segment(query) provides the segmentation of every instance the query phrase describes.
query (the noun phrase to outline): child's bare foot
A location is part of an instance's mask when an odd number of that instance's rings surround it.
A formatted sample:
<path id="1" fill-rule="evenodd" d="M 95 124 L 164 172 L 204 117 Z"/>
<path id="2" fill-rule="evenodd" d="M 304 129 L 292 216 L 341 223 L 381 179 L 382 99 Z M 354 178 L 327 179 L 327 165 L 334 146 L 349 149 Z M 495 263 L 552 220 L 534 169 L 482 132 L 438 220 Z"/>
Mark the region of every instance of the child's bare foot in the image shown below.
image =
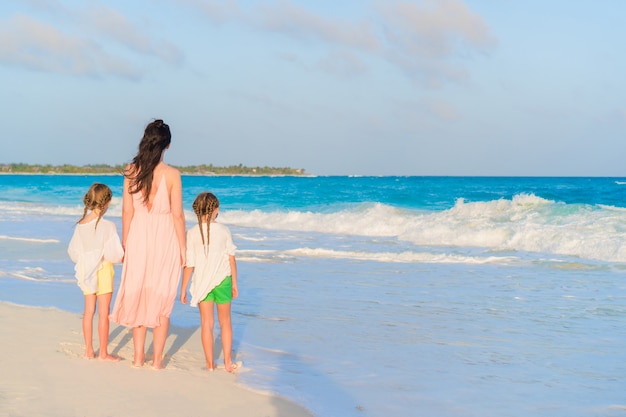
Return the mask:
<path id="1" fill-rule="evenodd" d="M 94 359 L 95 357 L 95 353 L 92 349 L 91 351 L 86 351 L 83 357 L 85 359 Z"/>
<path id="2" fill-rule="evenodd" d="M 211 362 L 206 364 L 206 370 L 210 372 L 214 371 L 216 367 L 215 367 L 214 363 Z"/>
<path id="3" fill-rule="evenodd" d="M 235 373 L 237 370 L 238 369 L 238 365 L 235 363 L 231 363 L 225 364 L 225 370 L 230 373 Z"/>
<path id="4" fill-rule="evenodd" d="M 120 360 L 120 358 L 109 354 L 104 355 L 106 356 L 99 356 L 98 359 L 102 361 L 119 362 Z"/>

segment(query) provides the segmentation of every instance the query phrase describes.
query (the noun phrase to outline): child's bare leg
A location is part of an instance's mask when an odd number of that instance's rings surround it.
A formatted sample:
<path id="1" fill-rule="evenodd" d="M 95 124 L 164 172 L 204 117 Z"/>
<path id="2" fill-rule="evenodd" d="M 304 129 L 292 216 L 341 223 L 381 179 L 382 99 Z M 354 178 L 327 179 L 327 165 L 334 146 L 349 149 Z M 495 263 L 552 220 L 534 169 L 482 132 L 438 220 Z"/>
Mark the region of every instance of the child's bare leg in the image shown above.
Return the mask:
<path id="1" fill-rule="evenodd" d="M 96 300 L 96 294 L 89 294 L 84 296 L 84 312 L 82 322 L 83 336 L 84 334 L 85 349 L 84 358 L 88 359 L 92 359 L 96 356 L 93 347 L 93 320 L 95 312 Z"/>
<path id="2" fill-rule="evenodd" d="M 205 301 L 198 304 L 200 312 L 201 326 L 201 339 L 206 361 L 206 369 L 212 371 L 215 367 L 213 356 L 213 345 L 214 309 L 214 302 L 210 301 Z"/>
<path id="3" fill-rule="evenodd" d="M 97 295 L 98 313 L 98 329 L 100 345 L 99 358 L 100 360 L 111 361 L 119 361 L 119 358 L 111 355 L 108 352 L 109 322 L 110 304 L 112 296 L 111 292 L 106 294 Z"/>
<path id="4" fill-rule="evenodd" d="M 227 372 L 233 372 L 235 369 L 232 360 L 232 344 L 233 336 L 231 318 L 231 302 L 223 304 L 217 304 L 218 320 L 219 320 L 224 361 L 225 368 Z"/>
<path id="5" fill-rule="evenodd" d="M 145 359 L 145 341 L 147 332 L 147 328 L 144 326 L 133 327 L 134 360 L 133 365 L 139 367 L 143 366 Z"/>
<path id="6" fill-rule="evenodd" d="M 160 326 L 153 328 L 153 343 L 154 347 L 153 368 L 158 369 L 163 369 L 163 354 L 169 328 L 169 318 L 161 315 L 160 320 Z"/>

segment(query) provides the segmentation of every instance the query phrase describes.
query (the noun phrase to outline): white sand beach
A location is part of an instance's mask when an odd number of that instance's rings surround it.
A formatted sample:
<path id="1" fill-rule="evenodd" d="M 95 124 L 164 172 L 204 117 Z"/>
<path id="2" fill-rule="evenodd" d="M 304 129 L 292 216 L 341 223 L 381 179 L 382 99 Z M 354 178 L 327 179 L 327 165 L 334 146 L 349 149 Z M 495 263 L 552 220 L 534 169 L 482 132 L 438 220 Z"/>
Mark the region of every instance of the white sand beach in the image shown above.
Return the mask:
<path id="1" fill-rule="evenodd" d="M 198 330 L 172 327 L 166 345 L 166 369 L 159 371 L 152 370 L 148 363 L 143 369 L 132 368 L 132 334 L 125 328 L 111 323 L 109 352 L 122 358 L 120 362 L 104 362 L 96 359 L 88 360 L 83 358 L 84 348 L 81 326 L 81 315 L 50 308 L 26 307 L 0 301 L 0 416 L 34 416 L 51 417 L 92 416 L 115 416 L 154 417 L 158 416 L 305 417 L 312 415 L 303 408 L 278 397 L 254 392 L 237 385 L 237 376 L 220 369 L 210 373 L 203 369 L 204 361 Z M 98 350 L 97 331 L 94 337 L 94 347 Z M 239 371 L 246 372 L 245 363 Z M 145 346 L 152 344 L 149 338 Z"/>

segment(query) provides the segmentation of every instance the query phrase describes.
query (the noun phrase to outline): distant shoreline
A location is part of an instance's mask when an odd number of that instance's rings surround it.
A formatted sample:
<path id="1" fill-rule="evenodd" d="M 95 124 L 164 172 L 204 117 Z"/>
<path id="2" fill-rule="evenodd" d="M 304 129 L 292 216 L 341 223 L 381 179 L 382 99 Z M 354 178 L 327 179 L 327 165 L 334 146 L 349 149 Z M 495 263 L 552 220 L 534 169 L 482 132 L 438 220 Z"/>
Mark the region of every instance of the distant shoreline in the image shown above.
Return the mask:
<path id="1" fill-rule="evenodd" d="M 99 164 L 79 166 L 66 164 L 62 165 L 47 165 L 15 163 L 8 164 L 0 164 L 0 174 L 7 174 L 14 175 L 18 174 L 43 175 L 121 175 L 126 165 L 115 165 Z M 241 165 L 233 165 L 225 167 L 218 167 L 211 164 L 207 165 L 177 166 L 169 164 L 178 169 L 182 175 L 209 176 L 230 176 L 234 175 L 257 176 L 309 176 L 304 169 L 297 169 L 286 167 L 249 167 Z"/>
<path id="2" fill-rule="evenodd" d="M 181 172 L 181 176 L 191 176 L 222 177 L 236 176 L 245 177 L 302 177 L 309 178 L 316 177 L 319 175 L 311 174 L 233 174 L 197 173 L 191 173 Z M 122 176 L 122 173 L 93 173 L 89 172 L 81 173 L 45 172 L 0 172 L 0 175 L 8 176 L 11 175 L 23 175 L 27 176 L 29 175 L 33 176 L 37 175 L 54 176 Z"/>
<path id="3" fill-rule="evenodd" d="M 56 175 L 71 176 L 110 176 L 123 175 L 120 173 L 87 173 L 89 172 L 81 173 L 70 173 L 48 172 L 0 172 L 0 175 L 47 175 L 52 176 Z"/>

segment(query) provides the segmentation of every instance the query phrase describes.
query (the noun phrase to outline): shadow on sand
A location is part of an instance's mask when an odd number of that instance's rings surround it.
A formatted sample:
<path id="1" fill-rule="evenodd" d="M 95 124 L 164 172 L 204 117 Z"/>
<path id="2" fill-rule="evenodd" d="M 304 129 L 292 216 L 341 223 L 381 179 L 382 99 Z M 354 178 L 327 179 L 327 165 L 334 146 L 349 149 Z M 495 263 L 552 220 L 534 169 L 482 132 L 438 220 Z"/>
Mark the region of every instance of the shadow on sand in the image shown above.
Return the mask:
<path id="1" fill-rule="evenodd" d="M 127 328 L 118 324 L 110 333 L 109 338 L 111 348 L 109 352 L 113 355 L 118 356 L 124 359 L 132 360 L 134 352 L 134 347 L 132 339 L 132 328 Z M 171 360 L 192 337 L 198 330 L 197 328 L 186 328 L 174 326 L 170 326 L 165 347 L 165 353 L 164 366 L 167 367 Z M 151 361 L 153 356 L 154 348 L 152 334 L 152 330 L 148 329 L 146 340 L 146 361 Z"/>

